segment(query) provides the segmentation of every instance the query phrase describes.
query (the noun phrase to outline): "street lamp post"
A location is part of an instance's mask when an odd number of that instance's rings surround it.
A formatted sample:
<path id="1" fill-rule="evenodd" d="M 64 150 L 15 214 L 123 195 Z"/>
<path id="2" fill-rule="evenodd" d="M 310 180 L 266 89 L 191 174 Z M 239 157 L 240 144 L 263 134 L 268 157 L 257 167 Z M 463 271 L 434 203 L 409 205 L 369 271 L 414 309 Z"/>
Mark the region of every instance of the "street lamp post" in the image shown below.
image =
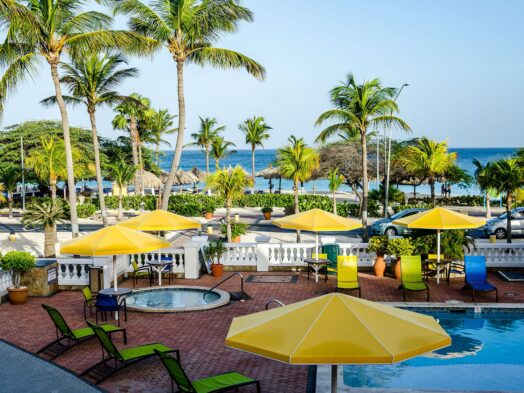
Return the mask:
<path id="1" fill-rule="evenodd" d="M 384 153 L 387 155 L 386 181 L 385 187 L 384 208 L 384 217 L 387 218 L 388 216 L 388 208 L 389 186 L 390 177 L 391 155 L 391 137 L 392 129 L 391 124 L 388 131 L 388 151 Z M 394 103 L 404 88 L 411 85 L 408 83 L 404 83 L 399 90 L 394 99 Z M 393 110 L 390 115 L 393 116 Z"/>

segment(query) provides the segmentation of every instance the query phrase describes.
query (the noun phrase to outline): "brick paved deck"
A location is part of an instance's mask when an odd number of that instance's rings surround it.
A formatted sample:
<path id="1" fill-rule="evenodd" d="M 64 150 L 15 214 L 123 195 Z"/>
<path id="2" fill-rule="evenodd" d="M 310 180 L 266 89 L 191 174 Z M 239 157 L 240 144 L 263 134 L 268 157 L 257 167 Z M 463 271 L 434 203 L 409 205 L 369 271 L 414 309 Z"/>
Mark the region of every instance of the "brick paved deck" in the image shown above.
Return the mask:
<path id="1" fill-rule="evenodd" d="M 238 302 L 213 310 L 187 313 L 152 314 L 129 312 L 129 322 L 121 322 L 128 330 L 129 346 L 152 342 L 162 342 L 167 345 L 181 350 L 182 362 L 189 376 L 194 379 L 222 372 L 235 370 L 262 380 L 262 392 L 304 392 L 306 384 L 306 367 L 291 366 L 224 347 L 224 340 L 233 317 L 263 310 L 268 299 L 275 298 L 287 304 L 315 296 L 315 291 L 333 291 L 336 278 L 331 276 L 327 284 L 307 280 L 304 273 L 296 273 L 300 276 L 295 284 L 245 283 L 245 290 L 254 300 Z M 32 298 L 25 306 L 0 305 L 0 337 L 33 352 L 54 338 L 54 329 L 45 311 L 40 306 L 41 302 L 53 305 L 61 311 L 72 328 L 82 327 L 83 323 L 82 294 L 78 291 L 63 291 L 49 298 Z M 101 387 L 112 392 L 169 392 L 169 379 L 160 362 L 153 358 L 123 370 L 102 383 Z M 398 281 L 391 278 L 380 279 L 368 274 L 360 274 L 363 298 L 377 301 L 402 301 L 401 292 L 397 290 Z M 56 362 L 76 372 L 80 372 L 100 360 L 100 345 L 93 339 L 74 348 L 57 358 Z M 470 298 L 459 291 L 464 281 L 458 279 L 449 285 L 430 283 L 432 301 L 441 302 L 454 299 L 469 302 Z M 524 302 L 524 283 L 506 283 L 491 273 L 490 281 L 499 288 L 500 301 L 509 303 Z M 212 286 L 219 281 L 215 277 L 205 276 L 198 280 L 176 280 L 175 284 Z M 412 293 L 407 301 L 425 301 L 425 295 L 421 293 Z M 233 279 L 224 286 L 225 290 L 238 291 L 238 283 Z M 494 295 L 479 295 L 477 301 L 494 302 Z M 120 336 L 115 336 L 117 345 L 123 346 Z M 133 285 L 129 280 L 122 284 L 127 287 Z M 281 272 L 268 274 L 289 274 Z M 246 392 L 253 391 L 245 387 Z M 246 278 L 249 274 L 261 273 L 245 273 Z"/>

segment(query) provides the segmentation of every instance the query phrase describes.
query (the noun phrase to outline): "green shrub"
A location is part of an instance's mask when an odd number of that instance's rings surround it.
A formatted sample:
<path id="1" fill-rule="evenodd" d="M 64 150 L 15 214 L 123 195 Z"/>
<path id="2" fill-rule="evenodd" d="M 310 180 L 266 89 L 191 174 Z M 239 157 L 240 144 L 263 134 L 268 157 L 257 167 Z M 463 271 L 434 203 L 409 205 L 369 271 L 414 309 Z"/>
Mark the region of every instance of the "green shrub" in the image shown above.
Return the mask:
<path id="1" fill-rule="evenodd" d="M 409 238 L 392 238 L 388 240 L 387 253 L 390 255 L 397 256 L 408 255 L 413 255 L 414 247 Z"/>
<path id="2" fill-rule="evenodd" d="M 355 203 L 344 202 L 342 203 L 337 203 L 337 214 L 344 217 L 359 217 L 360 205 Z"/>
<path id="3" fill-rule="evenodd" d="M 442 198 L 438 197 L 436 200 L 436 204 L 441 206 L 445 205 L 450 206 L 483 206 L 484 202 L 483 196 L 479 195 L 463 195 L 459 196 L 454 196 L 450 198 Z M 431 197 L 424 197 L 415 199 L 411 198 L 408 201 L 409 204 L 418 204 L 420 203 L 425 204 L 431 204 Z"/>
<path id="4" fill-rule="evenodd" d="M 86 203 L 82 204 L 78 204 L 77 207 L 77 214 L 79 218 L 88 218 L 92 216 L 96 213 L 97 209 L 97 208 L 94 204 L 90 203 Z"/>
<path id="5" fill-rule="evenodd" d="M 244 223 L 241 223 L 231 222 L 231 235 L 232 239 L 233 239 L 246 233 L 247 231 L 248 225 Z M 228 234 L 227 233 L 227 224 L 223 223 L 220 227 L 221 233 L 224 235 Z"/>
<path id="6" fill-rule="evenodd" d="M 406 210 L 406 209 L 417 208 L 431 209 L 431 204 L 425 203 L 414 203 L 416 204 L 412 204 L 400 205 L 392 206 L 394 213 L 397 213 Z"/>
<path id="7" fill-rule="evenodd" d="M 1 265 L 2 269 L 7 271 L 12 269 L 12 274 L 13 284 L 15 288 L 20 288 L 20 277 L 22 273 L 35 267 L 36 260 L 35 256 L 25 251 L 10 251 L 3 256 L 1 260 Z"/>
<path id="8" fill-rule="evenodd" d="M 387 253 L 388 249 L 388 244 L 389 238 L 386 236 L 374 236 L 369 239 L 368 249 L 369 251 L 377 253 L 377 255 L 383 255 Z"/>
<path id="9" fill-rule="evenodd" d="M 187 203 L 183 204 L 171 204 L 168 206 L 168 210 L 180 215 L 190 217 L 201 217 L 203 209 L 201 204 L 197 203 Z"/>

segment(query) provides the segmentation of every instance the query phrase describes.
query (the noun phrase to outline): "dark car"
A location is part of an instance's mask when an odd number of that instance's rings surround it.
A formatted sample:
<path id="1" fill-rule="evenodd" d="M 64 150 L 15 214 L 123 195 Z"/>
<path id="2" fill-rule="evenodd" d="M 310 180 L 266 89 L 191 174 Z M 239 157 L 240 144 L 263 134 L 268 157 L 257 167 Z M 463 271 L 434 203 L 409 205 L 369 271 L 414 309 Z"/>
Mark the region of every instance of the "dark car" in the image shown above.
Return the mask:
<path id="1" fill-rule="evenodd" d="M 423 208 L 411 208 L 399 212 L 388 218 L 384 218 L 376 221 L 372 224 L 371 231 L 373 235 L 385 235 L 389 236 L 406 235 L 413 233 L 409 228 L 404 227 L 393 224 L 393 221 L 402 218 L 427 210 Z"/>

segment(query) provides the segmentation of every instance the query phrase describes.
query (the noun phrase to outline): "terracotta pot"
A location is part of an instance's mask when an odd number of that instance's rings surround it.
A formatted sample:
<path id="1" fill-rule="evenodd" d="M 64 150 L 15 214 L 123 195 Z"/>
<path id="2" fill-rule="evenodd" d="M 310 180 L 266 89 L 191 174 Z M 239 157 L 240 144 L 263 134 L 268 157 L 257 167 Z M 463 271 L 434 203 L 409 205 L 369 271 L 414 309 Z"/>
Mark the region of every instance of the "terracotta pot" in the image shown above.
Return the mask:
<path id="1" fill-rule="evenodd" d="M 263 215 L 265 220 L 270 220 L 271 218 L 271 212 L 264 212 Z"/>
<path id="2" fill-rule="evenodd" d="M 24 304 L 27 302 L 28 294 L 28 288 L 26 287 L 15 288 L 11 287 L 12 288 L 8 288 L 9 298 L 11 304 L 15 305 L 19 305 Z"/>
<path id="3" fill-rule="evenodd" d="M 216 263 L 211 265 L 212 275 L 215 277 L 221 277 L 223 272 L 223 264 L 216 264 Z"/>
<path id="4" fill-rule="evenodd" d="M 232 239 L 233 244 L 234 243 L 240 243 L 241 241 L 241 236 L 238 236 Z"/>
<path id="5" fill-rule="evenodd" d="M 401 258 L 399 257 L 398 256 L 394 267 L 394 274 L 396 279 L 401 279 Z"/>
<path id="6" fill-rule="evenodd" d="M 212 219 L 213 219 L 213 212 L 206 212 L 205 214 L 205 218 L 209 220 Z"/>
<path id="7" fill-rule="evenodd" d="M 383 277 L 386 268 L 386 264 L 384 259 L 384 255 L 378 254 L 374 264 L 373 266 L 374 272 L 377 277 Z"/>

